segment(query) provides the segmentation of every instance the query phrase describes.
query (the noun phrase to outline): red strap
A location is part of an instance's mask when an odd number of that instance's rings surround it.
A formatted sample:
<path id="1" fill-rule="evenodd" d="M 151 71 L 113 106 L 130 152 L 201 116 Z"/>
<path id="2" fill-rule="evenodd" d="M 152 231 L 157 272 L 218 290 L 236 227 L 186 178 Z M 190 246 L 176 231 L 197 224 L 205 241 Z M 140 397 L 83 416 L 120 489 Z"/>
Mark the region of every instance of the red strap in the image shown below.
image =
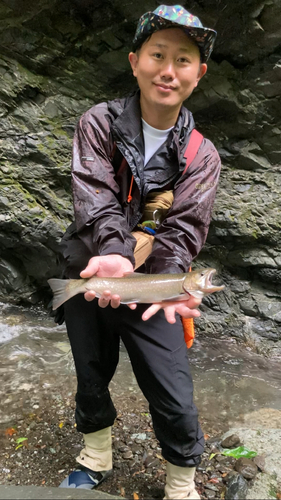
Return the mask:
<path id="1" fill-rule="evenodd" d="M 129 193 L 127 198 L 127 202 L 130 203 L 132 199 L 132 190 L 134 179 L 134 178 L 132 173 L 131 181 L 129 191 Z"/>
<path id="2" fill-rule="evenodd" d="M 184 156 L 186 160 L 186 165 L 183 174 L 185 173 L 187 169 L 194 159 L 202 142 L 203 138 L 203 135 L 199 133 L 196 129 L 193 129 L 191 133 L 190 139 L 185 152 Z"/>

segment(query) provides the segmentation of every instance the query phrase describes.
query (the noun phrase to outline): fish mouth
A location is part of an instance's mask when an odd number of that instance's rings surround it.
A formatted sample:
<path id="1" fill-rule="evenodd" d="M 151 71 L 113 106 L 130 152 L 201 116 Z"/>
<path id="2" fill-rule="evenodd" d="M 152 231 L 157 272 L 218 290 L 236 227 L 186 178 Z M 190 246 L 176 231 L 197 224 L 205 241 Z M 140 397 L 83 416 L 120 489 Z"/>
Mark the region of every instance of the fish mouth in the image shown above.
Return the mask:
<path id="1" fill-rule="evenodd" d="M 202 291 L 204 291 L 206 293 L 211 293 L 217 291 L 223 290 L 224 289 L 224 285 L 216 285 L 212 283 L 212 279 L 213 277 L 216 273 L 216 269 L 214 269 L 210 268 L 210 269 L 205 270 L 202 285 Z"/>
<path id="2" fill-rule="evenodd" d="M 209 286 L 213 286 L 212 281 L 213 276 L 216 274 L 216 269 L 209 269 L 208 271 L 207 269 L 206 276 L 206 284 L 207 288 Z"/>
<path id="3" fill-rule="evenodd" d="M 224 289 L 224 285 L 219 286 L 212 283 L 212 278 L 216 273 L 216 269 L 210 268 L 205 269 L 199 269 L 194 271 L 194 279 L 190 289 L 190 283 L 186 282 L 186 287 L 184 283 L 183 287 L 186 292 L 198 297 L 202 297 L 206 294 L 209 294 L 214 292 L 219 291 Z"/>

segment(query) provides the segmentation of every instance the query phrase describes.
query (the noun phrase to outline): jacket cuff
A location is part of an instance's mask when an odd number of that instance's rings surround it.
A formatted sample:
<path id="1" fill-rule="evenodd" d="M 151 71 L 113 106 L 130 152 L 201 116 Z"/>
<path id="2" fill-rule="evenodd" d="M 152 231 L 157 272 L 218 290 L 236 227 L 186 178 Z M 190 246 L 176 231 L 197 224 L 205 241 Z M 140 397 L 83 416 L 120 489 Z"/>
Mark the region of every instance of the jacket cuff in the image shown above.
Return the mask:
<path id="1" fill-rule="evenodd" d="M 178 263 L 174 257 L 162 259 L 157 256 L 149 256 L 145 263 L 146 274 L 175 274 L 188 272 L 189 266 L 185 267 L 182 263 Z"/>
<path id="2" fill-rule="evenodd" d="M 122 255 L 121 256 L 128 259 L 132 264 L 134 268 L 135 264 L 135 261 L 134 254 L 131 252 L 126 251 L 126 250 L 123 245 L 111 245 L 111 247 L 109 248 L 99 252 L 99 255 L 102 256 L 114 254 Z"/>

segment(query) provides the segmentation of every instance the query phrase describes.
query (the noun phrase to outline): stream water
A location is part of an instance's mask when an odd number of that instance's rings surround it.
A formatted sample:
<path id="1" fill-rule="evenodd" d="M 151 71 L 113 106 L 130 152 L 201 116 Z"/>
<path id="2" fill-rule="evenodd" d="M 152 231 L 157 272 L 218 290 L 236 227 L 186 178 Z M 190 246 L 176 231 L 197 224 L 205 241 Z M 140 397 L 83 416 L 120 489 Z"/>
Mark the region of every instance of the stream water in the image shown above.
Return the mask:
<path id="1" fill-rule="evenodd" d="M 75 393 L 76 382 L 75 371 L 64 325 L 56 326 L 50 317 L 15 306 L 0 304 L 0 367 L 1 375 L 0 394 L 1 398 L 0 417 L 0 429 L 4 429 L 15 421 L 20 411 L 30 412 L 40 404 L 40 396 L 43 392 L 51 394 L 53 398 Z M 197 339 L 189 354 L 190 362 L 194 380 L 195 400 L 200 412 L 200 419 L 212 430 L 227 430 L 230 426 L 245 425 L 254 427 L 261 411 L 281 409 L 281 368 L 279 359 L 268 359 L 252 352 L 249 348 L 237 345 L 234 340 L 213 341 Z M 111 383 L 111 390 L 114 398 L 126 399 L 133 394 L 135 399 L 144 400 L 138 387 L 125 349 L 121 344 L 120 362 L 116 373 Z"/>

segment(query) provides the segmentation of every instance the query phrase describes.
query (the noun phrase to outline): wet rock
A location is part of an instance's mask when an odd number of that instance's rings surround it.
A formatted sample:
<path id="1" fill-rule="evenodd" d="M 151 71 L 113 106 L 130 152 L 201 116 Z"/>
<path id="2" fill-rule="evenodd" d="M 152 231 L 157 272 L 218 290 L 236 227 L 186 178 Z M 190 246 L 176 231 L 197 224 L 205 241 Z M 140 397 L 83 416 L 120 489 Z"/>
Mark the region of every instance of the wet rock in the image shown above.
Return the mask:
<path id="1" fill-rule="evenodd" d="M 261 472 L 264 472 L 265 468 L 265 457 L 262 455 L 258 455 L 252 459 L 254 463 L 258 468 Z"/>
<path id="2" fill-rule="evenodd" d="M 231 469 L 227 467 L 219 464 L 216 467 L 216 471 L 217 471 L 223 475 L 226 475 L 230 470 Z"/>
<path id="3" fill-rule="evenodd" d="M 212 491 L 209 490 L 205 491 L 205 494 L 208 499 L 215 499 L 216 497 L 216 491 Z"/>
<path id="4" fill-rule="evenodd" d="M 202 473 L 203 472 L 198 472 L 198 468 L 196 474 L 196 483 L 201 484 L 205 484 L 207 479 L 207 476 Z"/>
<path id="5" fill-rule="evenodd" d="M 233 448 L 237 447 L 241 445 L 241 442 L 239 436 L 235 434 L 232 434 L 221 441 L 221 446 L 224 448 Z"/>
<path id="6" fill-rule="evenodd" d="M 221 455 L 217 455 L 215 458 L 218 463 L 226 466 L 231 467 L 236 463 L 236 459 L 234 457 L 230 457 Z"/>
<path id="7" fill-rule="evenodd" d="M 144 464 L 146 468 L 152 467 L 159 466 L 159 460 L 152 455 L 149 454 L 146 458 L 144 462 Z"/>
<path id="8" fill-rule="evenodd" d="M 150 444 L 150 448 L 152 449 L 156 449 L 158 447 L 158 443 L 157 442 L 153 442 Z"/>
<path id="9" fill-rule="evenodd" d="M 234 470 L 231 470 L 223 479 L 223 480 L 225 484 L 229 484 L 230 482 L 233 478 L 234 477 L 238 476 L 238 472 Z"/>
<path id="10" fill-rule="evenodd" d="M 256 476 L 258 469 L 256 464 L 251 460 L 247 458 L 242 457 L 237 460 L 237 461 L 235 465 L 235 470 L 239 472 L 241 475 L 247 479 L 252 479 Z"/>
<path id="11" fill-rule="evenodd" d="M 212 450 L 212 453 L 214 449 L 218 449 L 218 448 L 220 444 L 220 438 L 217 436 L 213 436 L 215 437 L 209 438 L 206 442 L 206 448 Z"/>
<path id="12" fill-rule="evenodd" d="M 210 478 L 209 483 L 215 484 L 219 484 L 222 480 L 221 476 L 220 478 L 217 473 L 213 473 L 215 474 L 211 474 Z"/>
<path id="13" fill-rule="evenodd" d="M 51 445 L 53 443 L 54 439 L 53 435 L 49 434 L 44 434 L 41 439 L 42 439 L 42 444 L 45 445 L 43 444 L 47 445 L 47 444 Z"/>
<path id="14" fill-rule="evenodd" d="M 142 452 L 142 447 L 136 444 L 133 444 L 131 448 L 132 452 L 135 454 L 141 454 Z"/>
<path id="15" fill-rule="evenodd" d="M 216 492 L 219 491 L 218 487 L 212 484 L 208 483 L 205 486 L 206 489 L 209 490 Z"/>
<path id="16" fill-rule="evenodd" d="M 232 457 L 226 457 L 221 455 L 217 455 L 215 458 L 216 463 L 215 464 L 216 473 L 220 472 L 221 474 L 225 474 L 232 470 L 234 465 L 236 461 L 236 459 Z"/>
<path id="17" fill-rule="evenodd" d="M 132 434 L 132 439 L 135 439 L 137 443 L 139 443 L 147 439 L 147 434 L 145 433 L 135 433 L 137 434 Z"/>
<path id="18" fill-rule="evenodd" d="M 237 475 L 233 475 L 229 480 L 225 496 L 225 500 L 245 500 L 248 489 L 248 484 L 246 480 L 242 475 L 238 474 Z"/>
<path id="19" fill-rule="evenodd" d="M 207 471 L 206 470 L 207 464 L 203 463 L 201 463 L 201 464 L 197 466 L 197 470 L 199 473 L 203 473 Z"/>
<path id="20" fill-rule="evenodd" d="M 119 447 L 118 445 L 118 451 L 121 451 L 119 452 L 124 453 L 128 451 L 129 450 L 128 446 L 123 443 L 120 443 Z"/>

